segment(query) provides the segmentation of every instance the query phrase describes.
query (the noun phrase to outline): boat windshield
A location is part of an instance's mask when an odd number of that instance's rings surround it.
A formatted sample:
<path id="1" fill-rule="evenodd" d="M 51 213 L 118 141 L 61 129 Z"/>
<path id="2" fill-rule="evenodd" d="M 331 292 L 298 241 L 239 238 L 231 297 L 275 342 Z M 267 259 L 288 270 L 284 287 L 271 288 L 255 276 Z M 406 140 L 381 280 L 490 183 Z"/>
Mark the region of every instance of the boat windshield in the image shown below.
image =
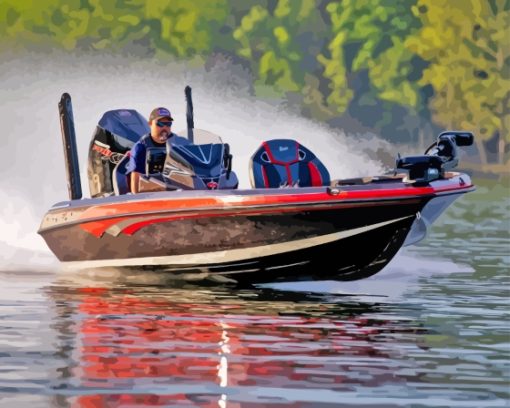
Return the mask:
<path id="1" fill-rule="evenodd" d="M 193 133 L 194 135 L 194 145 L 211 144 L 223 144 L 222 138 L 218 135 L 209 131 L 201 129 L 194 129 Z M 187 130 L 176 133 L 184 137 L 187 135 Z"/>

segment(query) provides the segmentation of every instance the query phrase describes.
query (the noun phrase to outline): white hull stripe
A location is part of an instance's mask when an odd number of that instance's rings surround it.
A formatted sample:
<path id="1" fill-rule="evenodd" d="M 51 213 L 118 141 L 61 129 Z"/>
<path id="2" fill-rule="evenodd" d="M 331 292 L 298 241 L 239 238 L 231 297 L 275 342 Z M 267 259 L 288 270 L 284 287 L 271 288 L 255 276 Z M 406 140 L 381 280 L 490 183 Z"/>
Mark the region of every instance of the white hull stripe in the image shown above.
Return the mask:
<path id="1" fill-rule="evenodd" d="M 255 247 L 209 252 L 168 256 L 147 257 L 82 261 L 62 262 L 63 266 L 72 268 L 81 267 L 91 268 L 98 267 L 167 265 L 178 266 L 203 265 L 210 265 L 247 260 L 294 251 L 306 249 L 312 247 L 329 243 L 364 233 L 414 216 L 413 215 L 408 216 L 352 229 L 320 236 L 287 242 L 281 243 L 264 245 Z"/>

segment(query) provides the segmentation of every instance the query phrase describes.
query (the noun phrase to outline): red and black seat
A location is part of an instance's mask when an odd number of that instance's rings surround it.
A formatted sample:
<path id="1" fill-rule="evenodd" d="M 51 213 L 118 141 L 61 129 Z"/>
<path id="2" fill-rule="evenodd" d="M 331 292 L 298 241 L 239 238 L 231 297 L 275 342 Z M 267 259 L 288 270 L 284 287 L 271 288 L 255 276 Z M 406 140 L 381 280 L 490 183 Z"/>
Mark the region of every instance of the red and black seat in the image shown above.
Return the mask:
<path id="1" fill-rule="evenodd" d="M 307 187 L 314 186 L 324 186 L 330 184 L 330 176 L 328 171 L 319 159 L 308 149 L 296 141 L 288 139 L 276 139 L 263 142 L 260 148 L 255 152 L 250 161 L 250 180 L 253 188 L 275 188 L 291 186 Z"/>

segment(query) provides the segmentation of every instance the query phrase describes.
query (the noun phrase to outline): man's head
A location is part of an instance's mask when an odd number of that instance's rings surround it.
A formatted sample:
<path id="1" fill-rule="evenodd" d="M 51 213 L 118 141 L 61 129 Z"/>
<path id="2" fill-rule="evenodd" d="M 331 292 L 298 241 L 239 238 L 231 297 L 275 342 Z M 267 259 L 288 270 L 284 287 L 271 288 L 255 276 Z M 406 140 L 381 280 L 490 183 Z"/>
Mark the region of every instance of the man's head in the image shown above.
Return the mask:
<path id="1" fill-rule="evenodd" d="M 154 141 L 158 143 L 165 143 L 171 134 L 171 127 L 173 119 L 169 110 L 163 107 L 158 107 L 153 110 L 150 114 L 149 119 L 149 123 L 151 131 L 151 136 Z"/>

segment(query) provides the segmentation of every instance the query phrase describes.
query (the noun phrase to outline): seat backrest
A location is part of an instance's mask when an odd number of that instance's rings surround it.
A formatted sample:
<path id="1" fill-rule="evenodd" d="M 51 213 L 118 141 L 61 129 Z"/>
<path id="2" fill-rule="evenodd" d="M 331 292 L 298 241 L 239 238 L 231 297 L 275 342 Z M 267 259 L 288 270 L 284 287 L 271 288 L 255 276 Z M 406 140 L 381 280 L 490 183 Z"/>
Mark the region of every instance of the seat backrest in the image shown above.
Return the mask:
<path id="1" fill-rule="evenodd" d="M 114 168 L 112 174 L 112 182 L 115 195 L 127 194 L 130 190 L 129 182 L 129 178 L 126 174 L 127 169 L 127 165 L 129 162 L 130 152 L 127 152 Z"/>
<path id="2" fill-rule="evenodd" d="M 310 187 L 311 186 L 324 186 L 330 184 L 330 176 L 328 171 L 319 159 L 308 149 L 294 140 L 288 139 L 276 139 L 263 142 L 259 149 L 255 152 L 250 161 L 250 180 L 253 188 L 276 188 L 288 186 Z"/>

